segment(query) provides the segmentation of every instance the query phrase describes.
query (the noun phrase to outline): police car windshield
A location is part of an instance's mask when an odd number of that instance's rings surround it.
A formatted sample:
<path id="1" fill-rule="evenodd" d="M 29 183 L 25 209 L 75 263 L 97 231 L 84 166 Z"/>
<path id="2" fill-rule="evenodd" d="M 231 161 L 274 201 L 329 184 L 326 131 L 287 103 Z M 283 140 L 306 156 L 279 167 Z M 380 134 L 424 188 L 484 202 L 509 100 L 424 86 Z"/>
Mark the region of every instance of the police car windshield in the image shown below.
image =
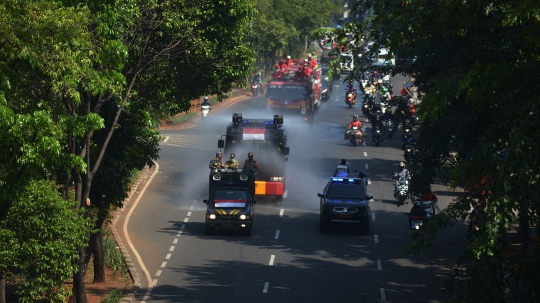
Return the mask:
<path id="1" fill-rule="evenodd" d="M 366 200 L 366 195 L 363 186 L 358 184 L 341 184 L 335 183 L 330 185 L 326 193 L 326 198 L 332 200 L 344 200 L 349 199 Z"/>
<path id="2" fill-rule="evenodd" d="M 305 89 L 303 86 L 292 86 L 272 85 L 268 85 L 267 90 L 267 97 L 270 98 L 280 100 L 291 100 L 304 99 Z"/>
<path id="3" fill-rule="evenodd" d="M 222 208 L 228 208 L 245 207 L 247 199 L 247 192 L 243 190 L 233 189 L 226 190 L 222 190 L 218 189 L 213 192 L 212 200 L 215 207 Z"/>

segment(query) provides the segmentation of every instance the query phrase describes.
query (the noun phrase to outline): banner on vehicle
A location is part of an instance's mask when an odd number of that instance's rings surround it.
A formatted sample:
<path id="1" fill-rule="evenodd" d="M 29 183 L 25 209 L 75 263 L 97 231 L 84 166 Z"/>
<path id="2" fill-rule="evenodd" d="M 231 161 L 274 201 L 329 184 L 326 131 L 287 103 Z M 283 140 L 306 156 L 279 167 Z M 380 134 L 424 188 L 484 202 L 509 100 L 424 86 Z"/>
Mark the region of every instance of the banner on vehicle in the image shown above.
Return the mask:
<path id="1" fill-rule="evenodd" d="M 265 139 L 265 129 L 263 128 L 244 128 L 243 135 L 243 140 L 257 140 L 264 141 Z"/>
<path id="2" fill-rule="evenodd" d="M 223 208 L 240 207 L 242 208 L 245 207 L 246 201 L 244 200 L 216 200 L 214 201 L 216 209 L 217 208 L 219 207 Z"/>

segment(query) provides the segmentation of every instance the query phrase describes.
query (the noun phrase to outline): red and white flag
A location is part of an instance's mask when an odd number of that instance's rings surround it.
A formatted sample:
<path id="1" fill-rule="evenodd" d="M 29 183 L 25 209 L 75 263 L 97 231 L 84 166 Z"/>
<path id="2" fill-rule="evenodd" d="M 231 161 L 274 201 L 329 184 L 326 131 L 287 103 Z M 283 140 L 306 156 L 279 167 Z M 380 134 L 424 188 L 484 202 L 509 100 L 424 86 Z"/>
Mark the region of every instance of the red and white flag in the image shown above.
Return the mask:
<path id="1" fill-rule="evenodd" d="M 265 129 L 263 128 L 244 128 L 243 135 L 243 140 L 260 140 L 264 141 L 265 139 Z"/>

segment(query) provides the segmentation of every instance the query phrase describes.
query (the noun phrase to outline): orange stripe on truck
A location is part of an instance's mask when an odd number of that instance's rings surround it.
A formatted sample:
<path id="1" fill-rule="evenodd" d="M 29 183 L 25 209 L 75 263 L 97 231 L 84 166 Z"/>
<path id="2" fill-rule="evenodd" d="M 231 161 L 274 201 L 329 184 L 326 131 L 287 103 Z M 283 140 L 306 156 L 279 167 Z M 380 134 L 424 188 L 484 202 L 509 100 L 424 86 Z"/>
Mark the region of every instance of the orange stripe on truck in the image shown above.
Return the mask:
<path id="1" fill-rule="evenodd" d="M 273 196 L 283 195 L 284 191 L 284 182 L 255 181 L 255 194 L 258 195 L 275 195 Z"/>

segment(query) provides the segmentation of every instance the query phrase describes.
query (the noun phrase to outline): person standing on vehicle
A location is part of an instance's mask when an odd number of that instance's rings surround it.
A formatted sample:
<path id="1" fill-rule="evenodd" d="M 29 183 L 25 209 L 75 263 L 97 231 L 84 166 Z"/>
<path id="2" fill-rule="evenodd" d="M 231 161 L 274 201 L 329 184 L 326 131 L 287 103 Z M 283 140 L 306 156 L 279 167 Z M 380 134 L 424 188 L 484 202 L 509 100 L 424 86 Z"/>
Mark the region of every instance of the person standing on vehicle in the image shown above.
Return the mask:
<path id="1" fill-rule="evenodd" d="M 235 169 L 235 170 L 239 168 L 239 164 L 237 160 L 235 158 L 235 154 L 233 153 L 231 153 L 230 158 L 227 162 L 226 160 L 225 166 L 226 168 Z"/>
<path id="2" fill-rule="evenodd" d="M 244 161 L 243 172 L 251 172 L 255 173 L 258 169 L 258 163 L 253 158 L 253 154 L 254 153 L 250 152 L 248 154 L 248 159 Z"/>
<path id="3" fill-rule="evenodd" d="M 221 152 L 217 152 L 216 155 L 216 157 L 210 161 L 209 168 L 211 169 L 215 169 L 224 168 L 224 165 L 222 161 L 222 154 Z"/>
<path id="4" fill-rule="evenodd" d="M 342 159 L 340 163 L 336 168 L 335 172 L 333 176 L 336 177 L 347 177 L 349 172 L 350 172 L 348 168 L 346 163 L 346 159 Z"/>
<path id="5" fill-rule="evenodd" d="M 308 54 L 308 61 L 309 65 L 311 68 L 315 68 L 317 65 L 317 61 L 313 58 L 311 54 Z"/>
<path id="6" fill-rule="evenodd" d="M 438 199 L 436 195 L 432 190 L 431 192 L 431 186 L 428 186 L 425 190 L 424 192 L 419 198 L 420 201 L 433 201 L 433 203 L 437 203 L 438 201 Z"/>

